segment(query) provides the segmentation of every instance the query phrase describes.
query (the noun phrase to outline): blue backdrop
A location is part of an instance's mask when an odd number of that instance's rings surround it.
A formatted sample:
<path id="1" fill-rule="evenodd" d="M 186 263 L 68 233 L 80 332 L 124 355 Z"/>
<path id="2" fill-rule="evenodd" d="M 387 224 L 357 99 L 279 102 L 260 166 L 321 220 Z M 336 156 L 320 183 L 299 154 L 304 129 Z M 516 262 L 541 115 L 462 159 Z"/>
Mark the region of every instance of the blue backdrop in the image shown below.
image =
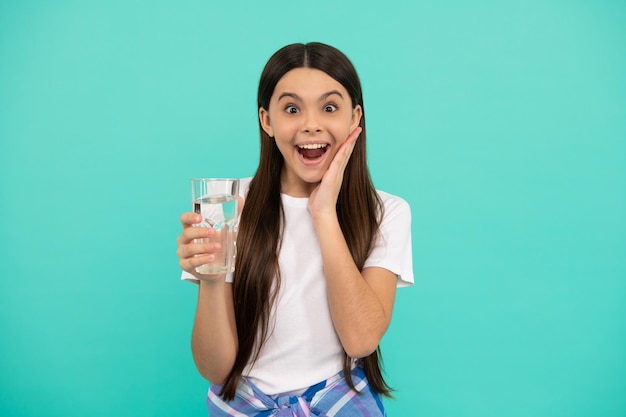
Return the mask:
<path id="1" fill-rule="evenodd" d="M 368 127 L 370 169 L 377 187 L 405 198 L 412 206 L 416 286 L 399 290 L 393 322 L 382 344 L 389 382 L 397 389 L 395 400 L 386 402 L 390 416 L 537 417 L 626 416 L 626 3 L 622 1 L 486 1 L 286 2 L 5 0 L 0 2 L 0 407 L 1 416 L 203 416 L 207 383 L 195 371 L 190 351 L 190 337 L 197 287 L 180 281 L 174 242 L 180 230 L 178 215 L 190 208 L 188 178 L 199 176 L 249 176 L 255 172 L 258 150 L 256 87 L 263 64 L 276 49 L 291 42 L 323 41 L 340 48 L 353 60 L 363 81 Z"/>

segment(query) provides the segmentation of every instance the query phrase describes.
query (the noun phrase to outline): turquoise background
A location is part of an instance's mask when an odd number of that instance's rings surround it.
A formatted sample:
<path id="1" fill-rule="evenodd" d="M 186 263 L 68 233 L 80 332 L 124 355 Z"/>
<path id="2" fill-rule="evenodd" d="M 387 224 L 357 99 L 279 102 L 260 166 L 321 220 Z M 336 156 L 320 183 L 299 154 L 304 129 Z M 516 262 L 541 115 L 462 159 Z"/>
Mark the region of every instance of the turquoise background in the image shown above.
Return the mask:
<path id="1" fill-rule="evenodd" d="M 196 373 L 190 351 L 190 336 L 197 288 L 180 280 L 175 240 L 180 230 L 178 215 L 189 208 L 189 178 L 197 176 L 250 176 L 255 171 L 258 149 L 256 87 L 262 66 L 275 50 L 289 42 L 323 41 L 337 46 L 351 58 L 362 77 L 368 126 L 370 168 L 377 187 L 404 197 L 412 205 L 415 287 L 399 290 L 393 323 L 382 344 L 389 382 L 397 389 L 396 400 L 387 402 L 389 416 L 535 417 L 626 416 L 626 3 L 622 1 L 405 1 L 365 2 L 61 1 L 0 1 L 0 410 L 1 416 L 203 416 L 207 383 Z"/>

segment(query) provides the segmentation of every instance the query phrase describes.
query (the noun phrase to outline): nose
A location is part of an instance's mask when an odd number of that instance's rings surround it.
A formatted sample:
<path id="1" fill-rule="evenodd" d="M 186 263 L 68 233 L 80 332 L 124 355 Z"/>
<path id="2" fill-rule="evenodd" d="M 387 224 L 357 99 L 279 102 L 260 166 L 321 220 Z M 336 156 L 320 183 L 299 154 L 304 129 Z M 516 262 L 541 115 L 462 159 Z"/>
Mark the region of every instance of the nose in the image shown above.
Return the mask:
<path id="1" fill-rule="evenodd" d="M 322 128 L 318 118 L 315 112 L 307 112 L 306 117 L 304 121 L 303 128 L 303 132 L 309 134 L 316 134 L 322 132 Z"/>

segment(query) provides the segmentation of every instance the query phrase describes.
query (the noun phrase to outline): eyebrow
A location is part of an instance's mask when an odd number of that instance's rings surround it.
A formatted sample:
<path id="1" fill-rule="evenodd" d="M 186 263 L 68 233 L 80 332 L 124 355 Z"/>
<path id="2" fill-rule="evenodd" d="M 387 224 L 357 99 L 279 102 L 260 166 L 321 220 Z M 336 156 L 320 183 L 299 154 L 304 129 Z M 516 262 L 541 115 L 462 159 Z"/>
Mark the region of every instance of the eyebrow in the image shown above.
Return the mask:
<path id="1" fill-rule="evenodd" d="M 322 101 L 325 100 L 332 95 L 338 95 L 343 101 L 343 96 L 340 91 L 336 90 L 332 90 L 330 91 L 325 93 L 320 97 L 318 101 Z M 289 97 L 295 100 L 302 101 L 302 100 L 297 94 L 289 92 L 284 92 L 279 96 L 277 101 L 279 101 L 286 97 Z"/>

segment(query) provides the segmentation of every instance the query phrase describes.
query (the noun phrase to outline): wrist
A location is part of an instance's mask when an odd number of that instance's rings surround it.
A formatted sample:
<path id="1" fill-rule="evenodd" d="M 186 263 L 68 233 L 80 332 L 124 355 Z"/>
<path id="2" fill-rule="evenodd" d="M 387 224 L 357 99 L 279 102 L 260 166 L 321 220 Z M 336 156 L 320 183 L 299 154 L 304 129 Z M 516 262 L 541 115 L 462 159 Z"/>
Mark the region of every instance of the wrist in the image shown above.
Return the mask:
<path id="1" fill-rule="evenodd" d="M 213 275 L 201 274 L 193 274 L 199 281 L 199 285 L 203 287 L 214 287 L 219 286 L 225 284 L 226 274 L 217 274 Z"/>
<path id="2" fill-rule="evenodd" d="M 341 231 L 341 229 L 338 218 L 336 212 L 334 213 L 329 213 L 319 214 L 315 216 L 312 216 L 315 230 L 319 234 L 323 232 L 325 234 L 332 233 L 334 230 Z"/>

